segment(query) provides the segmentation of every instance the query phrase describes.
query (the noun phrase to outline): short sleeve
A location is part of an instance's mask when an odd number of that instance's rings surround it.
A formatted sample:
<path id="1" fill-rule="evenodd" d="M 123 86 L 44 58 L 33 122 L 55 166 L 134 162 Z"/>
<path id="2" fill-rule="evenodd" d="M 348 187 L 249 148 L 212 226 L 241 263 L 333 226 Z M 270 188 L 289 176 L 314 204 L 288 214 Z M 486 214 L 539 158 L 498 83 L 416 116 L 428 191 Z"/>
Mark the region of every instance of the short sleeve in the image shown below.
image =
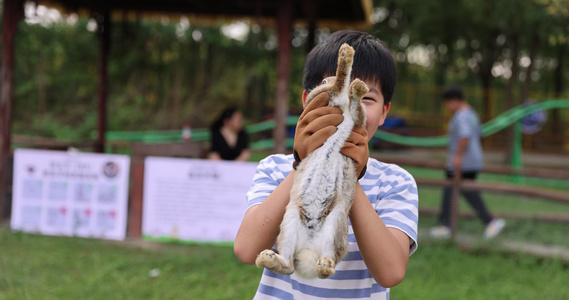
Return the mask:
<path id="1" fill-rule="evenodd" d="M 472 135 L 473 129 L 473 125 L 471 121 L 470 120 L 470 115 L 465 112 L 464 112 L 457 118 L 456 122 L 458 137 L 461 138 L 470 138 Z"/>
<path id="2" fill-rule="evenodd" d="M 417 247 L 418 225 L 418 191 L 416 183 L 413 177 L 408 172 L 397 166 L 391 165 L 391 172 L 387 172 L 384 179 L 388 184 L 382 185 L 380 195 L 375 207 L 378 214 L 386 226 L 392 228 L 396 228 L 406 233 L 410 239 L 410 254 L 414 253 Z"/>
<path id="3" fill-rule="evenodd" d="M 258 165 L 249 190 L 246 195 L 248 203 L 248 208 L 261 203 L 265 200 L 284 179 L 292 170 L 292 161 L 294 160 L 291 155 L 272 155 L 260 161 Z"/>

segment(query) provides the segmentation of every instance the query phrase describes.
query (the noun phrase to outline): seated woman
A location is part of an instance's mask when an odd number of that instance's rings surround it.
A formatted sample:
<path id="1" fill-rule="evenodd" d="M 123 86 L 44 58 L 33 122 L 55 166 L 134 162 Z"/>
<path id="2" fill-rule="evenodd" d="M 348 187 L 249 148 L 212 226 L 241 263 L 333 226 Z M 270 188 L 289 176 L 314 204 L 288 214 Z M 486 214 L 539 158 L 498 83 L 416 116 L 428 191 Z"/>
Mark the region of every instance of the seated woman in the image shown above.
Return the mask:
<path id="1" fill-rule="evenodd" d="M 242 112 L 235 108 L 226 108 L 221 114 L 211 127 L 211 148 L 207 158 L 217 160 L 226 160 L 247 161 L 250 156 L 250 151 L 248 148 L 248 139 L 247 135 L 243 129 Z"/>

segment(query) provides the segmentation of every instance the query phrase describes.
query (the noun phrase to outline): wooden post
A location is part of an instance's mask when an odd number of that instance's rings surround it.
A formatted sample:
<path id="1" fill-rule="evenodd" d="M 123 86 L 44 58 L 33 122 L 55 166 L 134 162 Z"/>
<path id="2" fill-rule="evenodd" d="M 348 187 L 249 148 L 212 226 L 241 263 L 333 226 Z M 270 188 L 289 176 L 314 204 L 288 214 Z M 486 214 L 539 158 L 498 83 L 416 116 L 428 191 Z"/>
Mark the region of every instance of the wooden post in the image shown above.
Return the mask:
<path id="1" fill-rule="evenodd" d="M 277 92 L 275 106 L 275 128 L 273 134 L 273 138 L 275 142 L 274 147 L 274 152 L 279 153 L 284 153 L 286 149 L 285 145 L 286 133 L 286 119 L 288 112 L 288 96 L 291 48 L 292 12 L 292 4 L 291 0 L 284 0 L 279 2 L 279 6 L 277 16 L 277 23 L 278 45 L 279 49 L 278 54 L 277 79 Z"/>
<path id="2" fill-rule="evenodd" d="M 452 182 L 452 189 L 451 196 L 450 211 L 449 226 L 451 230 L 451 237 L 453 240 L 456 236 L 458 220 L 459 211 L 459 207 L 458 201 L 460 193 L 461 177 L 462 175 L 460 171 L 455 170 L 453 175 Z"/>
<path id="3" fill-rule="evenodd" d="M 309 53 L 314 47 L 316 43 L 316 34 L 315 34 L 317 27 L 318 12 L 320 1 L 304 1 L 303 6 L 308 24 L 307 26 L 308 34 L 306 46 L 306 53 Z"/>
<path id="4" fill-rule="evenodd" d="M 6 207 L 7 199 L 5 199 L 7 194 L 7 182 L 11 174 L 7 174 L 10 169 L 8 165 L 11 153 L 11 119 L 13 95 L 13 79 L 14 57 L 14 38 L 18 27 L 18 23 L 24 16 L 22 0 L 3 0 L 2 25 L 2 42 L 1 49 L 0 86 L 1 93 L 0 96 L 0 222 L 4 217 L 4 211 Z"/>
<path id="5" fill-rule="evenodd" d="M 135 155 L 131 161 L 131 181 L 129 206 L 128 221 L 128 236 L 137 239 L 141 238 L 142 221 L 143 199 L 144 156 Z"/>
<path id="6" fill-rule="evenodd" d="M 107 70 L 108 62 L 108 54 L 110 47 L 110 23 L 110 9 L 106 6 L 99 16 L 97 24 L 98 24 L 98 30 L 100 42 L 99 71 L 98 103 L 98 115 L 97 138 L 96 147 L 95 151 L 101 153 L 105 152 L 106 113 L 106 107 L 108 95 L 108 74 Z"/>
<path id="7" fill-rule="evenodd" d="M 567 124 L 566 126 L 562 127 L 560 131 L 561 131 L 562 140 L 564 152 L 567 154 L 569 154 L 569 130 L 567 129 L 567 125 L 569 125 L 569 117 L 565 117 L 565 124 Z M 558 111 L 561 109 L 557 109 L 554 111 Z"/>

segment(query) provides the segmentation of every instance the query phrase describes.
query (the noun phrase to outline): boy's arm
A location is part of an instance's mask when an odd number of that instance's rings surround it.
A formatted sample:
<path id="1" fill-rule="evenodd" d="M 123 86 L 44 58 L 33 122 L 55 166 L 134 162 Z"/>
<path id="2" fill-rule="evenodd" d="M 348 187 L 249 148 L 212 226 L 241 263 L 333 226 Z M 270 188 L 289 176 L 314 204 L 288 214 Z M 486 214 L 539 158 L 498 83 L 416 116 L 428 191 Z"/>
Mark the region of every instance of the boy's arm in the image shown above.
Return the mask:
<path id="1" fill-rule="evenodd" d="M 400 283 L 403 279 L 405 275 L 409 257 L 409 238 L 405 232 L 395 228 L 387 228 L 368 199 L 359 182 L 357 184 L 355 197 L 350 214 L 350 218 L 355 237 L 362 255 L 364 262 L 375 280 L 383 287 L 392 287 Z"/>
<path id="2" fill-rule="evenodd" d="M 459 139 L 458 143 L 457 150 L 453 158 L 453 165 L 455 170 L 461 170 L 463 156 L 467 148 L 469 142 L 469 138 L 467 137 L 463 137 Z"/>
<path id="3" fill-rule="evenodd" d="M 237 257 L 246 264 L 254 264 L 257 256 L 260 252 L 266 249 L 271 249 L 275 243 L 286 208 L 290 198 L 290 192 L 294 179 L 294 169 L 274 190 L 262 203 L 249 208 L 245 214 L 235 240 L 234 247 L 234 251 Z"/>
<path id="4" fill-rule="evenodd" d="M 462 166 L 463 158 L 464 153 L 465 153 L 469 143 L 469 138 L 472 134 L 473 129 L 472 126 L 474 126 L 470 123 L 468 118 L 464 117 L 461 113 L 459 116 L 463 116 L 457 119 L 457 123 L 459 140 L 458 139 L 456 152 L 453 156 L 452 161 L 454 169 L 460 171 Z"/>

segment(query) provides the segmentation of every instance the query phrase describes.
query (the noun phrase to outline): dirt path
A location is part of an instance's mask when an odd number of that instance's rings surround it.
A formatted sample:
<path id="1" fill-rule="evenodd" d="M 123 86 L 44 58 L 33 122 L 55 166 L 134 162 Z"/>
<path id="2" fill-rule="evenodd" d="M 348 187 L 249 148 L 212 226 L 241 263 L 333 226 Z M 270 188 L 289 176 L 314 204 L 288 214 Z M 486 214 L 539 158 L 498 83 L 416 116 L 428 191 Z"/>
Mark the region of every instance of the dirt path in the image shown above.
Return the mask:
<path id="1" fill-rule="evenodd" d="M 416 149 L 409 149 L 387 150 L 376 151 L 377 157 L 385 157 L 387 161 L 388 157 L 402 158 L 412 158 L 418 160 L 422 160 L 442 162 L 446 161 L 446 149 L 436 148 L 420 148 Z M 522 153 L 523 166 L 534 168 L 540 168 L 563 169 L 569 171 L 569 154 L 565 154 L 561 153 L 557 154 L 545 153 Z M 504 153 L 497 151 L 484 151 L 484 160 L 486 165 L 503 165 Z"/>
<path id="2" fill-rule="evenodd" d="M 517 241 L 513 240 L 503 239 L 499 237 L 489 241 L 485 241 L 481 237 L 469 234 L 458 233 L 456 237 L 456 242 L 460 248 L 469 250 L 482 249 L 494 251 L 502 251 L 527 254 L 542 257 L 555 258 L 560 259 L 565 261 L 569 261 L 569 247 L 554 245 L 549 245 Z M 419 245 L 422 242 L 426 242 L 426 246 L 427 248 L 429 243 L 441 242 L 437 240 L 431 237 L 426 229 L 419 229 Z"/>

